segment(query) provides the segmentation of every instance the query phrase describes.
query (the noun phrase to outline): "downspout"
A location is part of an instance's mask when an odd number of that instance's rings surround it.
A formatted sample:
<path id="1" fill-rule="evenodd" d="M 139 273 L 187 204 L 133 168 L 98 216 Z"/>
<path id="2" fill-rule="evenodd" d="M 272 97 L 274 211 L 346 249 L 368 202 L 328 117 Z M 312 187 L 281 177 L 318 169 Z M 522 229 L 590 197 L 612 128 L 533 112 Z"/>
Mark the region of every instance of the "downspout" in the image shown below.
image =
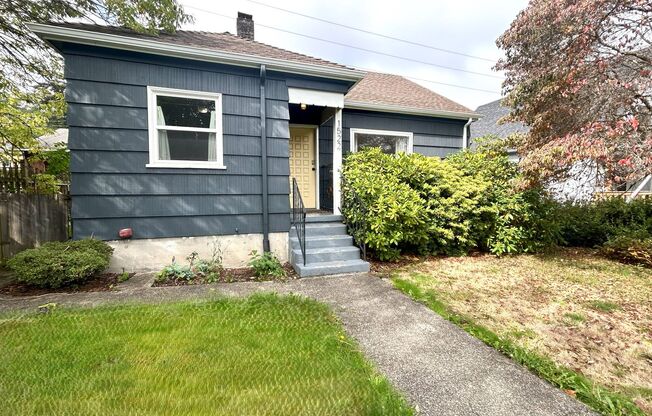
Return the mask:
<path id="1" fill-rule="evenodd" d="M 261 140 L 261 159 L 262 181 L 262 212 L 263 216 L 262 220 L 263 230 L 263 248 L 264 252 L 270 252 L 269 235 L 269 223 L 268 200 L 268 179 L 267 156 L 266 118 L 266 99 L 265 95 L 266 73 L 266 69 L 265 65 L 260 65 L 260 118 Z"/>
<path id="2" fill-rule="evenodd" d="M 463 149 L 467 149 L 468 147 L 468 128 L 472 122 L 473 120 L 473 118 L 469 118 L 469 119 L 465 125 L 464 124 L 463 133 Z"/>

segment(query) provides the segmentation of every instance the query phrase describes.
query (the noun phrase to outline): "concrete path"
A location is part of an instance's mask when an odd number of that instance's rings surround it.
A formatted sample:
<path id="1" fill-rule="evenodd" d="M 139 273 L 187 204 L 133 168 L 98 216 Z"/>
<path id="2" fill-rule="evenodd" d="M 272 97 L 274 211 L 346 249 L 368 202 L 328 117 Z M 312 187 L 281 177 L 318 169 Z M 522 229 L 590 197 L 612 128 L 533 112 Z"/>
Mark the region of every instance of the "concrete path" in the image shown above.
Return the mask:
<path id="1" fill-rule="evenodd" d="M 32 309 L 45 303 L 54 302 L 60 305 L 82 305 L 89 306 L 124 301 L 155 302 L 178 299 L 200 299 L 221 296 L 244 296 L 261 291 L 301 294 L 329 304 L 340 318 L 348 333 L 358 341 L 364 353 L 408 399 L 421 415 L 594 415 L 588 408 L 434 313 L 393 288 L 391 282 L 369 275 L 311 278 L 282 283 L 267 282 L 257 283 L 238 283 L 166 288 L 148 288 L 151 276 L 141 275 L 122 285 L 119 291 L 110 292 L 44 295 L 35 298 L 18 299 L 0 296 L 0 311 Z"/>

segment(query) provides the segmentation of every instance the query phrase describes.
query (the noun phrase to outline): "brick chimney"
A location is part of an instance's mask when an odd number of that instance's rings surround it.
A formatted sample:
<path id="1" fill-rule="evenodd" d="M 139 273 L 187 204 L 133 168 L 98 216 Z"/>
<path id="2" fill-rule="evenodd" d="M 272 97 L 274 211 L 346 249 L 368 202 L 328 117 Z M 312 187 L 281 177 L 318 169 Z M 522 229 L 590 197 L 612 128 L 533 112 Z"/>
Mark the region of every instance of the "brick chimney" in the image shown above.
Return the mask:
<path id="1" fill-rule="evenodd" d="M 237 36 L 246 39 L 250 40 L 254 40 L 254 23 L 252 15 L 243 13 L 238 11 L 237 24 Z"/>

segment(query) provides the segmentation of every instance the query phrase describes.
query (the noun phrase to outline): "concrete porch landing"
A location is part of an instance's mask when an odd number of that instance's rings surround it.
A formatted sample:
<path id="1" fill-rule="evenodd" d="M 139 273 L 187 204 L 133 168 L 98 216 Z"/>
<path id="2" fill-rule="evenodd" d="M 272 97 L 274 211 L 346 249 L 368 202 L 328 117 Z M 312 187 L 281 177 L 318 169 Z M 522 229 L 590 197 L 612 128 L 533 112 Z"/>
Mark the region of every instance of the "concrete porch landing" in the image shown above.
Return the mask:
<path id="1" fill-rule="evenodd" d="M 535 415 L 547 416 L 594 415 L 588 408 L 434 313 L 393 288 L 391 282 L 366 274 L 293 280 L 287 283 L 255 282 L 158 288 L 148 287 L 153 275 L 140 275 L 122 285 L 114 292 L 106 292 L 44 295 L 39 297 L 16 299 L 0 295 L 0 312 L 33 309 L 50 301 L 62 306 L 90 306 L 120 302 L 153 302 L 188 299 L 208 299 L 223 296 L 246 296 L 260 291 L 302 295 L 327 303 L 339 317 L 347 332 L 358 341 L 363 352 L 422 415 L 454 416 L 463 415 Z"/>

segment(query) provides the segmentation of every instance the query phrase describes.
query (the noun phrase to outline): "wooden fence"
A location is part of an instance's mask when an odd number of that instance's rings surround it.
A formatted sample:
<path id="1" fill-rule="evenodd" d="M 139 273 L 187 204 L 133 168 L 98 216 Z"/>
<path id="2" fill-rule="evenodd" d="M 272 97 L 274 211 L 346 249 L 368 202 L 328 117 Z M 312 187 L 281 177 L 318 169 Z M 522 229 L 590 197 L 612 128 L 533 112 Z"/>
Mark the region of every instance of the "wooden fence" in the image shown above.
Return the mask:
<path id="1" fill-rule="evenodd" d="M 25 159 L 21 159 L 10 164 L 3 161 L 0 165 L 0 193 L 18 193 L 25 192 L 30 185 L 30 179 L 29 181 L 30 172 Z"/>
<path id="2" fill-rule="evenodd" d="M 633 193 L 629 191 L 604 191 L 602 192 L 596 192 L 594 196 L 595 199 L 600 199 L 617 198 L 628 199 Z M 646 191 L 641 191 L 636 195 L 635 199 L 645 199 L 652 198 L 652 192 Z"/>
<path id="3" fill-rule="evenodd" d="M 69 198 L 65 195 L 51 195 L 8 193 L 0 193 L 0 262 L 4 262 L 20 251 L 37 246 L 48 241 L 65 241 L 69 236 Z"/>

